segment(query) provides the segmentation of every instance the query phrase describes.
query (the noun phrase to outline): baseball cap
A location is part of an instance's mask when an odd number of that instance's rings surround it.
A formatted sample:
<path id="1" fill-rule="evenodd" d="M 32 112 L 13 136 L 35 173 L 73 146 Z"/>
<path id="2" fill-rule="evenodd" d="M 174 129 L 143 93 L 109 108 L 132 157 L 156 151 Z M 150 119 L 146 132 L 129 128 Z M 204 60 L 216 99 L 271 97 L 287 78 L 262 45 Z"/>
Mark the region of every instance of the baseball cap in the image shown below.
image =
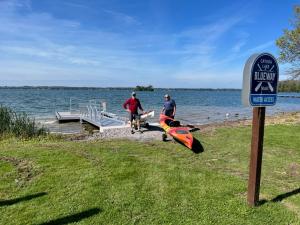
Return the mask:
<path id="1" fill-rule="evenodd" d="M 131 96 L 132 94 L 132 96 L 136 96 L 136 92 L 132 92 Z"/>
<path id="2" fill-rule="evenodd" d="M 169 98 L 170 97 L 169 94 L 165 94 L 164 96 L 165 98 Z"/>

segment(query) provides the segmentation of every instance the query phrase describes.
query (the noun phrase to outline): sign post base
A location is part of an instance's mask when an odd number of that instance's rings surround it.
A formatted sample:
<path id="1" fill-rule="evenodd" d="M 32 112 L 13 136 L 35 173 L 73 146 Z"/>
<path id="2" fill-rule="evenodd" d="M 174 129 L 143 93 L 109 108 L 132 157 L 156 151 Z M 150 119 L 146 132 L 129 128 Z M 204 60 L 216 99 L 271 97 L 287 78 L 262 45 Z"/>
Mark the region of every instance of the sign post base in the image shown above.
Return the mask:
<path id="1" fill-rule="evenodd" d="M 261 167 L 262 163 L 263 147 L 264 127 L 265 121 L 265 107 L 254 107 L 253 110 L 252 133 L 251 151 L 250 160 L 249 172 L 248 189 L 248 198 L 247 198 L 249 206 L 254 206 L 258 205 L 259 201 L 260 177 L 261 179 Z"/>

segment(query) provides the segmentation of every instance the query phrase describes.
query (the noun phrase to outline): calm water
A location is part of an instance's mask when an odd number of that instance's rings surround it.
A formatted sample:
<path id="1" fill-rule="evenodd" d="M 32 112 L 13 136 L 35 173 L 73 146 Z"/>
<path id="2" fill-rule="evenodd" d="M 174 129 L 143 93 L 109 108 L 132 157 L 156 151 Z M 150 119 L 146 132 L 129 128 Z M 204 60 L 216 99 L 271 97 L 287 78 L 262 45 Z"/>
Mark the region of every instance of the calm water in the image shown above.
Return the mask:
<path id="1" fill-rule="evenodd" d="M 55 120 L 54 110 L 63 111 L 69 109 L 70 101 L 72 97 L 72 107 L 77 108 L 79 102 L 87 102 L 92 99 L 99 101 L 107 101 L 107 110 L 125 117 L 126 113 L 122 107 L 122 103 L 130 96 L 131 90 L 88 89 L 17 89 L 0 89 L 0 104 L 11 107 L 19 112 L 25 112 L 29 115 L 35 118 L 53 130 L 62 131 L 66 129 L 70 131 L 78 130 L 80 126 L 78 124 L 58 125 Z M 216 90 L 212 91 L 202 90 L 160 90 L 152 92 L 138 92 L 137 95 L 141 102 L 144 110 L 155 110 L 158 116 L 163 104 L 163 95 L 168 92 L 175 100 L 177 104 L 177 119 L 189 124 L 201 124 L 219 121 L 224 121 L 226 113 L 230 113 L 228 119 L 233 120 L 251 117 L 252 109 L 241 106 L 241 91 L 220 91 Z M 279 98 L 276 106 L 266 108 L 268 115 L 280 112 L 296 111 L 300 111 L 300 98 Z M 293 95 L 300 95 L 293 93 Z"/>

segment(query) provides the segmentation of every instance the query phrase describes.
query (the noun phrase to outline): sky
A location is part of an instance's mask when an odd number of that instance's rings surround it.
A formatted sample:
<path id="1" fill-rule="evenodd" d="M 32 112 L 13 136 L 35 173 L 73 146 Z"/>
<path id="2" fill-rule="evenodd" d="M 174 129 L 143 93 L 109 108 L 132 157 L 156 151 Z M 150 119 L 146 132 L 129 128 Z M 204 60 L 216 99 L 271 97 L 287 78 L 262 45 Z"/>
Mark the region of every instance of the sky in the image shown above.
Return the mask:
<path id="1" fill-rule="evenodd" d="M 278 57 L 279 51 L 275 44 L 276 39 L 282 35 L 284 28 L 290 28 L 290 21 L 293 17 L 293 6 L 299 2 L 291 0 L 276 0 L 272 1 L 258 0 L 249 1 L 241 0 L 222 1 L 212 0 L 208 1 L 200 0 L 105 0 L 0 0 L 0 86 L 46 85 L 63 86 L 120 87 L 130 87 L 138 85 L 152 85 L 156 87 L 173 88 L 177 87 L 188 88 L 242 88 L 243 67 L 248 57 L 255 53 L 268 52 Z M 280 64 L 280 79 L 286 79 L 285 70 L 288 66 Z"/>

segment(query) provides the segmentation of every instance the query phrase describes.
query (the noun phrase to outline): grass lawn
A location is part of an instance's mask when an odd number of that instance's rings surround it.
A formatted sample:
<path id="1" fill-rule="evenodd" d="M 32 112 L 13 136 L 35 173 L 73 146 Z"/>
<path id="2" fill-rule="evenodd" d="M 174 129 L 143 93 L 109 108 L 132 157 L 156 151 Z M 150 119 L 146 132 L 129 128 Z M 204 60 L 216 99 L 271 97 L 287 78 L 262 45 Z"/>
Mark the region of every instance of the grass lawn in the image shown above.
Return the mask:
<path id="1" fill-rule="evenodd" d="M 251 127 L 221 128 L 209 133 L 195 133 L 204 147 L 204 153 L 196 154 L 174 142 L 148 142 L 142 143 L 125 140 L 85 142 L 75 142 L 55 139 L 20 141 L 14 139 L 2 140 L 0 146 L 0 224 L 116 224 L 264 224 L 300 224 L 300 125 L 275 125 L 266 127 L 261 189 L 261 206 L 254 208 L 248 207 L 246 202 L 247 182 L 251 132 Z"/>

